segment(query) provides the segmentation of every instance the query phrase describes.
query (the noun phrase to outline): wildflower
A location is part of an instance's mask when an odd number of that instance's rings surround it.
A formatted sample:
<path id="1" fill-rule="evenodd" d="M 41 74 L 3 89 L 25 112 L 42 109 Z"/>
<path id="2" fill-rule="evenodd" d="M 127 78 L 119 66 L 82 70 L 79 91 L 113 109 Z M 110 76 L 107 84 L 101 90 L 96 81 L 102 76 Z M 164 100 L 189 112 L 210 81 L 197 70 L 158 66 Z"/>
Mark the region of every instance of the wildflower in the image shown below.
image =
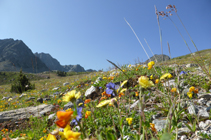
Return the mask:
<path id="1" fill-rule="evenodd" d="M 77 121 L 78 123 L 82 118 L 82 111 L 83 107 L 78 107 L 77 110 L 77 114 L 76 118 L 71 121 L 71 126 L 74 125 L 78 125 Z"/>
<path id="2" fill-rule="evenodd" d="M 194 92 L 195 91 L 195 87 L 193 86 L 189 88 L 189 92 Z"/>
<path id="3" fill-rule="evenodd" d="M 156 127 L 155 129 L 155 124 L 151 123 L 150 124 L 151 130 L 155 132 L 157 132 Z"/>
<path id="4" fill-rule="evenodd" d="M 63 101 L 68 102 L 70 101 L 73 102 L 77 99 L 80 98 L 81 94 L 80 92 L 76 93 L 76 90 L 73 90 L 69 92 L 63 97 Z"/>
<path id="5" fill-rule="evenodd" d="M 194 93 L 198 93 L 198 89 L 195 89 Z"/>
<path id="6" fill-rule="evenodd" d="M 73 113 L 73 111 L 66 111 L 68 112 L 62 111 L 57 111 L 57 118 L 60 119 L 55 122 L 57 126 L 60 126 L 58 127 L 64 128 L 70 120 Z"/>
<path id="7" fill-rule="evenodd" d="M 160 79 L 160 80 L 169 79 L 167 78 L 172 78 L 173 76 L 169 73 L 165 73 L 167 74 L 162 75 Z"/>
<path id="8" fill-rule="evenodd" d="M 119 98 L 122 96 L 124 96 L 124 93 L 122 92 L 119 93 Z"/>
<path id="9" fill-rule="evenodd" d="M 48 135 L 47 140 L 57 140 L 55 135 L 49 134 Z"/>
<path id="10" fill-rule="evenodd" d="M 12 98 L 10 98 L 9 97 L 8 102 L 12 100 Z"/>
<path id="11" fill-rule="evenodd" d="M 145 76 L 141 76 L 138 80 L 139 82 L 139 86 L 140 84 L 142 88 L 147 88 L 153 86 L 154 86 L 153 82 L 149 80 L 149 78 Z"/>
<path id="12" fill-rule="evenodd" d="M 46 133 L 48 131 L 45 129 L 44 128 L 43 133 Z"/>
<path id="13" fill-rule="evenodd" d="M 155 82 L 155 84 L 159 83 L 159 79 L 156 79 Z"/>
<path id="14" fill-rule="evenodd" d="M 71 131 L 71 129 L 70 125 L 68 125 L 64 128 L 64 132 L 59 132 L 59 136 L 60 134 L 62 138 L 63 136 L 64 139 L 71 140 L 78 140 L 81 134 L 82 133 L 76 132 Z"/>
<path id="15" fill-rule="evenodd" d="M 148 68 L 149 70 L 152 69 L 153 65 L 154 66 L 155 63 L 156 62 L 152 61 L 148 63 Z"/>
<path id="16" fill-rule="evenodd" d="M 107 77 L 103 77 L 104 80 L 109 78 L 107 78 Z"/>
<path id="17" fill-rule="evenodd" d="M 132 123 L 133 118 L 126 118 L 126 120 L 130 126 Z"/>
<path id="18" fill-rule="evenodd" d="M 187 74 L 187 72 L 183 71 L 182 72 L 181 70 L 180 75 Z"/>
<path id="19" fill-rule="evenodd" d="M 91 115 L 91 111 L 86 111 L 85 116 L 85 118 L 89 118 L 87 117 Z"/>
<path id="20" fill-rule="evenodd" d="M 96 107 L 102 107 L 108 105 L 108 104 L 113 105 L 116 100 L 117 102 L 117 99 L 115 98 L 113 98 L 109 100 L 105 100 L 99 103 Z"/>
<path id="21" fill-rule="evenodd" d="M 193 94 L 192 92 L 187 92 L 187 96 L 191 99 Z"/>
<path id="22" fill-rule="evenodd" d="M 85 104 L 90 102 L 92 100 L 90 99 L 86 99 L 84 103 L 85 103 Z"/>
<path id="23" fill-rule="evenodd" d="M 62 102 L 60 99 L 56 101 L 59 103 L 58 104 Z"/>
<path id="24" fill-rule="evenodd" d="M 115 85 L 115 84 L 111 82 L 107 84 L 106 85 L 107 89 L 106 87 L 106 93 L 111 95 L 114 96 L 115 96 L 115 91 L 113 90 L 115 90 L 119 87 Z"/>
<path id="25" fill-rule="evenodd" d="M 150 80 L 154 79 L 153 78 L 153 74 L 151 75 L 150 76 Z"/>
<path id="26" fill-rule="evenodd" d="M 140 69 L 136 68 L 136 72 L 137 71 Z"/>
<path id="27" fill-rule="evenodd" d="M 172 88 L 171 91 L 172 92 L 176 92 L 178 90 L 176 88 Z"/>
<path id="28" fill-rule="evenodd" d="M 137 92 L 135 92 L 135 96 L 139 96 L 139 93 Z"/>

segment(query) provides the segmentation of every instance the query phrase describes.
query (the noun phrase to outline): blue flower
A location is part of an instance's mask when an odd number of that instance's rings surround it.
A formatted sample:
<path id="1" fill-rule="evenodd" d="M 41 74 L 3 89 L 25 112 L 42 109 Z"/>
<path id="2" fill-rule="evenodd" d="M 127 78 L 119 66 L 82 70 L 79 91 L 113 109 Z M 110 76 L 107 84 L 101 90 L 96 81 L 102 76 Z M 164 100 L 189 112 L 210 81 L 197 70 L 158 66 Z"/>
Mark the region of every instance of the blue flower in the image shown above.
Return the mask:
<path id="1" fill-rule="evenodd" d="M 78 123 L 82 118 L 82 108 L 84 107 L 78 107 L 77 110 L 77 114 L 76 119 L 73 119 L 70 124 L 71 126 L 78 125 Z"/>
<path id="2" fill-rule="evenodd" d="M 181 70 L 180 75 L 185 74 L 187 74 L 187 72 L 183 71 L 182 72 Z"/>
<path id="3" fill-rule="evenodd" d="M 107 84 L 106 83 L 106 88 L 107 86 L 106 90 L 105 90 L 107 94 L 109 94 L 113 96 L 115 96 L 115 91 L 113 90 L 117 90 L 119 87 L 119 85 L 115 85 L 115 84 L 111 82 Z"/>

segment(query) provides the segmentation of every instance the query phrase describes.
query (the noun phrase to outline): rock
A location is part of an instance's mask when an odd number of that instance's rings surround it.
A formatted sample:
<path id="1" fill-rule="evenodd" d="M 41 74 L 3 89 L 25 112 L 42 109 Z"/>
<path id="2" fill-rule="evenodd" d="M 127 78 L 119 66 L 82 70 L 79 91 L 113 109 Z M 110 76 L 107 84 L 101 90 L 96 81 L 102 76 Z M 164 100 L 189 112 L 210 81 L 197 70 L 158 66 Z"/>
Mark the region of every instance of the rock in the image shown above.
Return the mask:
<path id="1" fill-rule="evenodd" d="M 189 106 L 188 109 L 189 114 L 194 115 L 196 115 L 198 111 L 196 107 L 193 105 L 193 104 Z"/>
<path id="2" fill-rule="evenodd" d="M 57 90 L 61 87 L 56 87 L 51 90 L 55 91 L 53 90 Z"/>
<path id="3" fill-rule="evenodd" d="M 208 119 L 209 118 L 209 114 L 206 109 L 207 108 L 202 108 L 204 109 L 200 109 L 198 112 L 199 119 Z"/>
<path id="4" fill-rule="evenodd" d="M 43 101 L 51 101 L 51 99 L 49 98 L 43 98 Z"/>
<path id="5" fill-rule="evenodd" d="M 168 86 L 172 86 L 175 87 L 176 85 L 175 80 L 173 79 L 168 81 L 167 80 L 164 84 L 163 82 L 163 86 L 168 87 Z"/>
<path id="6" fill-rule="evenodd" d="M 182 135 L 180 139 L 183 140 L 187 140 L 187 136 L 186 135 Z"/>
<path id="7" fill-rule="evenodd" d="M 190 133 L 191 131 L 189 128 L 185 127 L 181 128 L 179 128 L 178 131 L 178 135 L 184 135 Z"/>
<path id="8" fill-rule="evenodd" d="M 63 86 L 66 86 L 70 84 L 69 82 L 65 82 L 64 84 L 63 82 Z"/>
<path id="9" fill-rule="evenodd" d="M 165 127 L 167 123 L 167 122 L 166 118 L 158 118 L 160 119 L 156 119 L 151 122 L 156 125 L 155 126 L 155 127 L 157 131 L 162 131 Z"/>
<path id="10" fill-rule="evenodd" d="M 168 67 L 177 67 L 179 65 L 175 64 L 171 64 L 173 65 L 169 65 Z"/>
<path id="11" fill-rule="evenodd" d="M 38 97 L 37 102 L 43 103 L 43 98 L 39 98 Z"/>
<path id="12" fill-rule="evenodd" d="M 25 100 L 27 101 L 34 100 L 36 98 L 34 97 L 29 97 L 29 98 Z"/>
<path id="13" fill-rule="evenodd" d="M 154 120 L 159 118 L 159 116 L 160 118 L 162 114 L 160 113 L 155 114 L 157 115 L 152 115 L 152 119 Z"/>
<path id="14" fill-rule="evenodd" d="M 51 113 L 48 117 L 48 120 L 52 120 L 55 116 L 56 114 L 54 112 L 52 115 Z"/>
<path id="15" fill-rule="evenodd" d="M 54 107 L 55 106 L 51 105 L 41 104 L 41 105 L 23 108 L 18 109 L 14 110 L 12 110 L 0 112 L 0 123 L 4 123 L 2 122 L 11 120 L 15 119 L 13 120 L 24 119 L 28 119 L 32 114 L 34 117 L 38 117 L 47 113 L 48 112 L 52 111 Z"/>
<path id="16" fill-rule="evenodd" d="M 204 94 L 200 94 L 198 97 L 199 99 L 202 98 L 206 99 L 208 102 L 211 98 L 211 93 L 206 93 Z"/>
<path id="17" fill-rule="evenodd" d="M 92 86 L 90 88 L 86 90 L 85 94 L 85 98 L 86 97 L 90 95 L 95 92 L 96 92 L 96 87 Z"/>
<path id="18" fill-rule="evenodd" d="M 52 94 L 54 95 L 58 95 L 62 92 L 56 92 L 54 93 Z"/>
<path id="19" fill-rule="evenodd" d="M 73 106 L 75 105 L 71 102 L 68 102 L 68 103 L 64 105 L 63 110 L 67 110 L 67 109 L 75 107 Z"/>
<path id="20" fill-rule="evenodd" d="M 186 66 L 187 68 L 192 67 L 198 67 L 198 64 L 187 64 Z"/>
<path id="21" fill-rule="evenodd" d="M 205 99 L 203 98 L 201 98 L 196 102 L 201 105 L 205 105 L 206 103 Z"/>
<path id="22" fill-rule="evenodd" d="M 202 120 L 199 124 L 199 127 L 202 131 L 206 126 L 206 122 L 205 124 Z"/>

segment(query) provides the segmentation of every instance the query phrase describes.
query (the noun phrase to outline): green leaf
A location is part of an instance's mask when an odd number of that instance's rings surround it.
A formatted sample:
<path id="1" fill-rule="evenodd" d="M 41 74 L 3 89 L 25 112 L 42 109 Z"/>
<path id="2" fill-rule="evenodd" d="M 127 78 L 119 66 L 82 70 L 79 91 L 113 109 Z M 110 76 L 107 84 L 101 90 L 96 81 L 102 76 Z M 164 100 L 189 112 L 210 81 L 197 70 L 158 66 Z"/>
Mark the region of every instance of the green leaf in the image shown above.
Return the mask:
<path id="1" fill-rule="evenodd" d="M 160 140 L 171 140 L 172 137 L 171 134 L 167 133 L 165 133 L 161 136 Z"/>
<path id="2" fill-rule="evenodd" d="M 116 140 L 115 135 L 113 133 L 109 132 L 107 132 L 106 136 L 108 140 Z"/>

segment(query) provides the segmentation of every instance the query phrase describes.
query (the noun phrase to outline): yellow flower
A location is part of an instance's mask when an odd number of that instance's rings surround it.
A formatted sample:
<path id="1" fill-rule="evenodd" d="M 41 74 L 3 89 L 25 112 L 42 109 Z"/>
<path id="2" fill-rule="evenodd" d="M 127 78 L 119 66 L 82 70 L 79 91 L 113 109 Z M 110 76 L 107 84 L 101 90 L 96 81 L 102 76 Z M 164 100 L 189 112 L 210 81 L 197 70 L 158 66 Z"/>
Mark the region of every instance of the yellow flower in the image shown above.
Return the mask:
<path id="1" fill-rule="evenodd" d="M 152 61 L 148 63 L 148 68 L 149 70 L 152 69 L 153 65 L 154 66 L 155 63 L 156 62 Z"/>
<path id="2" fill-rule="evenodd" d="M 107 77 L 103 77 L 103 79 L 109 79 Z"/>
<path id="3" fill-rule="evenodd" d="M 10 98 L 9 97 L 8 102 L 12 100 L 12 98 Z"/>
<path id="4" fill-rule="evenodd" d="M 126 120 L 130 126 L 132 123 L 133 118 L 126 118 Z"/>
<path id="5" fill-rule="evenodd" d="M 160 79 L 161 80 L 167 79 L 168 78 L 172 78 L 172 75 L 169 73 L 165 73 L 167 74 L 162 75 Z"/>
<path id="6" fill-rule="evenodd" d="M 80 92 L 76 93 L 76 90 L 71 90 L 73 91 L 69 91 L 63 98 L 64 103 L 65 102 L 69 102 L 69 101 L 73 102 L 77 100 L 76 99 L 80 98 L 81 94 Z"/>
<path id="7" fill-rule="evenodd" d="M 87 117 L 91 115 L 91 111 L 86 111 L 85 116 L 85 118 L 89 118 Z"/>
<path id="8" fill-rule="evenodd" d="M 191 99 L 193 94 L 192 92 L 187 92 L 187 96 Z"/>
<path id="9" fill-rule="evenodd" d="M 139 93 L 137 92 L 135 92 L 135 96 L 139 96 Z"/>
<path id="10" fill-rule="evenodd" d="M 81 134 L 82 133 L 76 132 L 71 131 L 71 129 L 70 125 L 68 125 L 64 128 L 64 132 L 59 132 L 59 135 L 61 135 L 61 137 L 66 139 L 69 140 L 78 140 Z"/>
<path id="11" fill-rule="evenodd" d="M 154 79 L 153 78 L 153 73 L 150 77 L 150 80 Z"/>
<path id="12" fill-rule="evenodd" d="M 171 91 L 172 92 L 176 92 L 178 90 L 176 88 L 172 88 Z"/>
<path id="13" fill-rule="evenodd" d="M 48 135 L 47 140 L 57 140 L 55 135 L 49 134 Z"/>
<path id="14" fill-rule="evenodd" d="M 151 123 L 150 124 L 151 130 L 155 132 L 157 131 L 155 127 L 155 124 Z"/>
<path id="15" fill-rule="evenodd" d="M 115 98 L 111 98 L 113 99 L 105 100 L 99 103 L 96 107 L 101 107 L 105 106 L 109 104 L 109 105 L 113 105 L 116 100 L 117 102 L 117 99 Z"/>
<path id="16" fill-rule="evenodd" d="M 195 91 L 195 87 L 193 86 L 189 88 L 189 92 L 190 92 L 194 91 L 193 92 Z"/>
<path id="17" fill-rule="evenodd" d="M 159 79 L 156 79 L 155 82 L 155 84 L 159 83 Z"/>
<path id="18" fill-rule="evenodd" d="M 138 80 L 140 85 L 141 85 L 142 88 L 147 88 L 153 86 L 154 86 L 153 82 L 149 80 L 149 78 L 145 76 L 141 76 Z"/>

